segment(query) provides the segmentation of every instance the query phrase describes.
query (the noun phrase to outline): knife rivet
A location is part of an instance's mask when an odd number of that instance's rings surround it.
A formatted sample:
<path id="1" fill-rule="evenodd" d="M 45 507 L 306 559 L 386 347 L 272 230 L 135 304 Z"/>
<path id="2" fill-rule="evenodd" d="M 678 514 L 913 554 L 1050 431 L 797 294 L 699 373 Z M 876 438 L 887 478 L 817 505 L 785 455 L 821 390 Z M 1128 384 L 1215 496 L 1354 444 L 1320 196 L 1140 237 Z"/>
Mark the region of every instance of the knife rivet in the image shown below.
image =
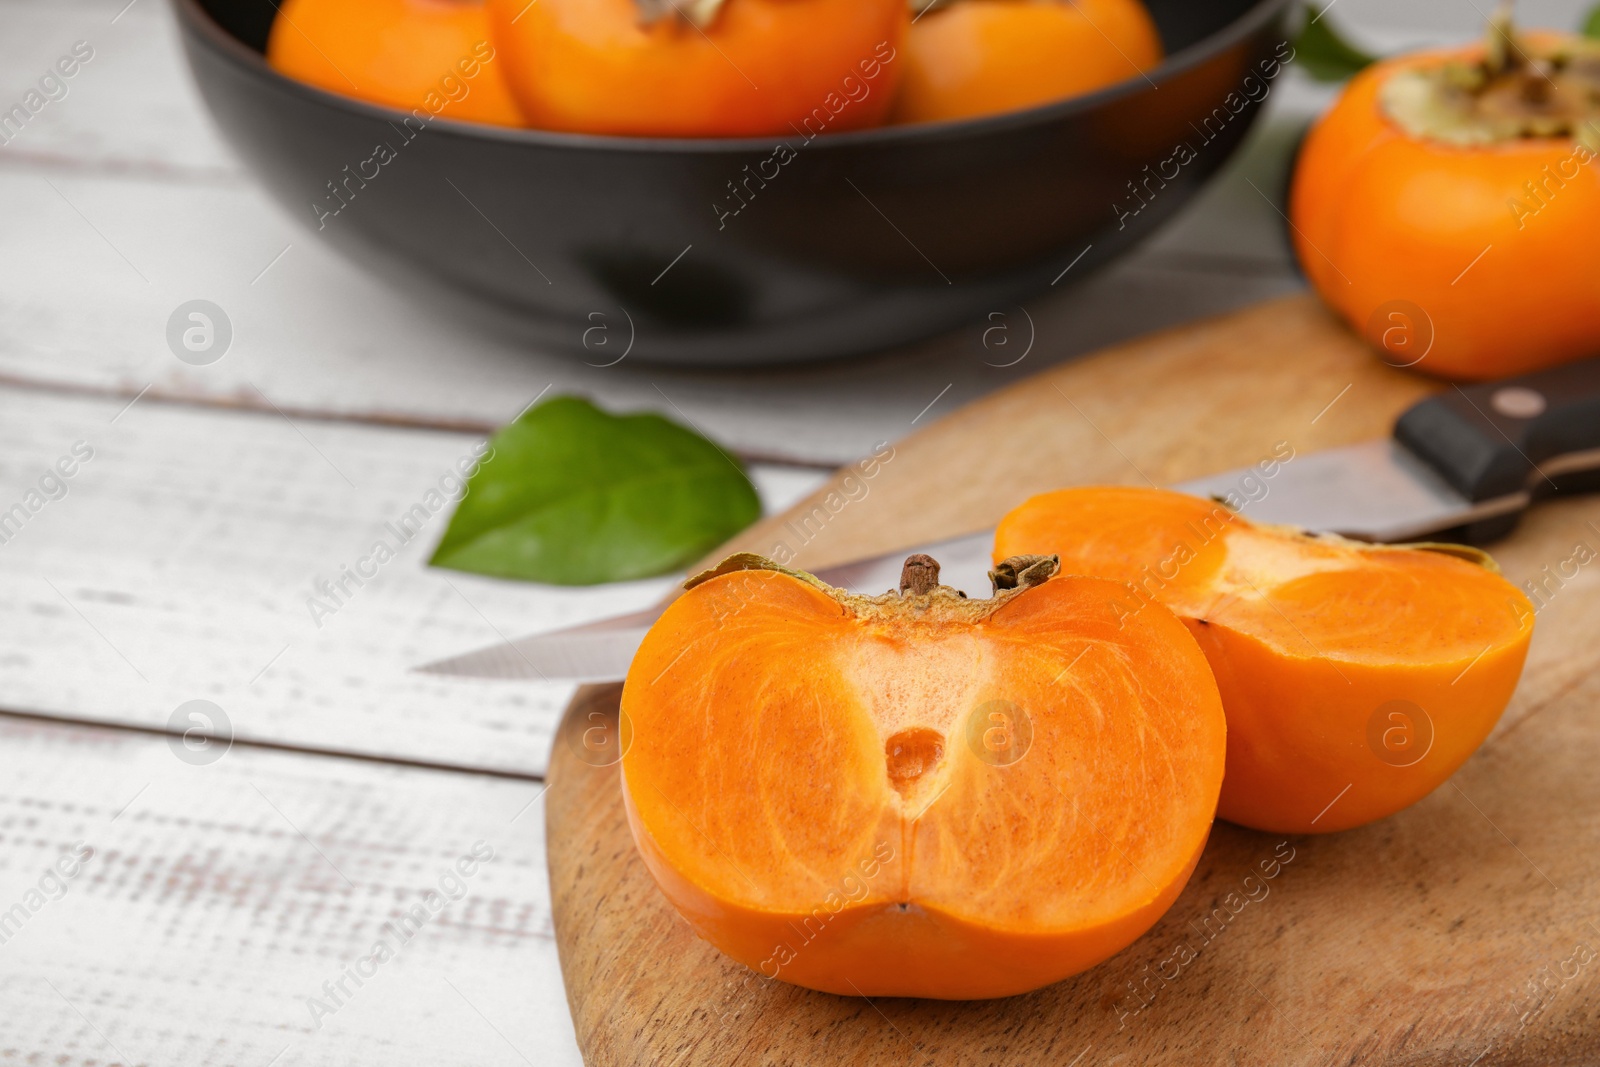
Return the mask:
<path id="1" fill-rule="evenodd" d="M 1547 407 L 1547 400 L 1541 393 L 1529 388 L 1518 386 L 1507 386 L 1494 392 L 1491 397 L 1491 405 L 1496 412 L 1509 417 L 1521 419 L 1535 418 L 1544 413 Z"/>

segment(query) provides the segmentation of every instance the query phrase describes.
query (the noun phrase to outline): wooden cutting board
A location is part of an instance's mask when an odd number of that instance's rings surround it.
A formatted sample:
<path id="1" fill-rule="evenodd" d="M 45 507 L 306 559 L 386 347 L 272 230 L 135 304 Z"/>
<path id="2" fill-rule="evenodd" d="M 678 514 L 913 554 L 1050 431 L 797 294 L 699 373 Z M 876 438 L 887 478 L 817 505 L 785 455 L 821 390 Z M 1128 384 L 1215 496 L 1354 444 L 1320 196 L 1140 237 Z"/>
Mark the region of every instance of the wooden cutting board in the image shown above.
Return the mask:
<path id="1" fill-rule="evenodd" d="M 1334 835 L 1283 838 L 1218 823 L 1193 880 L 1168 914 L 1138 942 L 1090 972 L 1022 997 L 969 1003 L 841 998 L 762 979 L 698 939 L 662 898 L 633 849 L 620 800 L 618 770 L 582 760 L 582 730 L 614 723 L 620 686 L 584 688 L 569 710 L 551 762 L 547 803 L 548 852 L 557 938 L 578 1040 L 590 1067 L 707 1064 L 1003 1065 L 1389 1065 L 1591 1067 L 1600 1062 L 1600 855 L 1600 562 L 1575 567 L 1575 546 L 1600 552 L 1600 497 L 1542 505 L 1495 551 L 1511 580 L 1552 575 L 1522 687 L 1489 742 L 1450 781 L 1413 808 L 1372 826 Z M 1308 297 L 1295 297 L 1125 344 L 1014 385 L 902 440 L 872 478 L 828 487 L 792 511 L 743 534 L 732 547 L 771 553 L 782 542 L 808 567 L 986 528 L 1028 494 L 1078 482 L 1166 483 L 1255 462 L 1286 441 L 1299 453 L 1384 435 L 1398 412 L 1438 385 L 1385 367 Z M 1265 861 L 1278 874 L 1249 891 L 1241 880 Z M 930 390 L 908 381 L 908 403 Z"/>

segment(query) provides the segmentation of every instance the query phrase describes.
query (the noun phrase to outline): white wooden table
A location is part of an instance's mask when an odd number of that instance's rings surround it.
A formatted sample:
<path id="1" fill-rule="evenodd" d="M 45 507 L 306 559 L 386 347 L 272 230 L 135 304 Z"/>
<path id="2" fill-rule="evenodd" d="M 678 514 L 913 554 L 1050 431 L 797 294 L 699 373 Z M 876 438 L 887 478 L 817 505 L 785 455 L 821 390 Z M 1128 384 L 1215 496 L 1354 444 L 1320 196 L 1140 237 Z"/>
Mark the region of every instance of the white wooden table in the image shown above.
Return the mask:
<path id="1" fill-rule="evenodd" d="M 45 502 L 0 542 L 0 1064 L 578 1064 L 551 931 L 543 853 L 542 771 L 567 686 L 434 680 L 407 673 L 412 665 L 507 636 L 641 606 L 663 594 L 671 578 L 582 591 L 498 582 L 423 567 L 444 516 L 320 626 L 306 606 L 317 578 L 335 576 L 483 435 L 544 390 L 585 392 L 613 408 L 651 407 L 686 418 L 751 459 L 769 509 L 798 498 L 827 470 L 1009 381 L 1119 338 L 1298 288 L 1276 208 L 1286 138 L 1327 95 L 1292 76 L 1274 88 L 1272 117 L 1250 151 L 1154 242 L 1096 278 L 1028 305 L 1037 338 L 1020 364 L 982 344 L 987 320 L 934 342 L 845 364 L 733 374 L 621 365 L 603 370 L 519 344 L 506 324 L 407 303 L 333 256 L 259 193 L 213 132 L 178 57 L 170 12 L 157 0 L 0 0 L 0 111 L 10 107 L 78 40 L 94 57 L 0 152 L 0 513 L 37 491 Z M 1476 33 L 1475 0 L 1342 0 L 1335 17 L 1381 46 Z M 226 357 L 204 368 L 178 362 L 164 341 L 173 308 L 199 296 L 223 306 L 236 332 Z M 195 700 L 210 701 L 222 742 L 179 738 Z M 1573 26 L 1580 2 L 1524 4 L 1527 21 Z"/>

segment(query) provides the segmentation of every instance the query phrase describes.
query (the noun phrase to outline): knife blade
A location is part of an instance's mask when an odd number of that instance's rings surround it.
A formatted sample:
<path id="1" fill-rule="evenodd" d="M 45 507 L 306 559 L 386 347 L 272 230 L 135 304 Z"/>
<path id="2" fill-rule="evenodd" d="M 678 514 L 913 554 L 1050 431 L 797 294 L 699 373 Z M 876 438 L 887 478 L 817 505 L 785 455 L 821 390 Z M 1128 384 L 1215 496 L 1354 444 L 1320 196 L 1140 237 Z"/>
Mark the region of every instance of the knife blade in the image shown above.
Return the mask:
<path id="1" fill-rule="evenodd" d="M 420 666 L 414 670 L 435 675 L 501 679 L 537 679 L 591 683 L 621 680 L 647 631 L 665 609 L 666 604 L 585 624 L 526 636 Z M 941 581 L 972 596 L 987 596 L 991 587 L 987 575 L 994 532 L 990 530 L 931 544 L 903 552 L 899 551 L 817 570 L 814 575 L 828 584 L 861 593 L 876 593 L 897 588 L 904 558 L 911 551 L 925 551 L 941 562 Z"/>
<path id="2" fill-rule="evenodd" d="M 1533 502 L 1549 494 L 1600 488 L 1600 358 L 1495 383 L 1447 389 L 1412 406 L 1397 421 L 1391 438 L 1272 460 L 1171 486 L 1177 491 L 1224 500 L 1256 522 L 1297 526 L 1374 542 L 1413 540 L 1428 536 L 1478 543 L 1504 536 Z M 513 640 L 415 668 L 426 673 L 463 677 L 601 682 L 621 680 L 646 633 L 666 604 L 651 609 Z M 905 555 L 924 551 L 940 561 L 942 581 L 973 596 L 987 596 L 993 529 L 858 560 L 814 572 L 823 582 L 866 594 L 896 588 Z"/>

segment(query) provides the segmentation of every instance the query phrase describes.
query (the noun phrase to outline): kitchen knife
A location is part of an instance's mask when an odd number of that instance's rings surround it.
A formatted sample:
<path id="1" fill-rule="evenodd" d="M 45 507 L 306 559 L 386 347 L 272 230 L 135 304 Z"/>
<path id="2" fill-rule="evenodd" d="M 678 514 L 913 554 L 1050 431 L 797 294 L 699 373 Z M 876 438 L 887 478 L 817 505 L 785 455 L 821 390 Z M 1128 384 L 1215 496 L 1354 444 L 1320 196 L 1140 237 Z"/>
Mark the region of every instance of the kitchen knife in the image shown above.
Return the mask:
<path id="1" fill-rule="evenodd" d="M 1256 522 L 1293 525 L 1369 541 L 1388 542 L 1430 538 L 1481 543 L 1507 534 L 1534 500 L 1555 493 L 1600 488 L 1600 358 L 1495 383 L 1449 388 L 1411 407 L 1398 419 L 1391 438 L 1270 461 L 1173 486 L 1177 491 L 1223 499 Z M 639 612 L 534 635 L 431 663 L 417 669 L 439 675 L 595 682 L 622 679 L 642 639 L 665 605 Z M 941 581 L 974 596 L 988 596 L 992 530 L 815 571 L 822 582 L 868 594 L 896 588 L 905 555 L 924 551 L 942 563 Z"/>

